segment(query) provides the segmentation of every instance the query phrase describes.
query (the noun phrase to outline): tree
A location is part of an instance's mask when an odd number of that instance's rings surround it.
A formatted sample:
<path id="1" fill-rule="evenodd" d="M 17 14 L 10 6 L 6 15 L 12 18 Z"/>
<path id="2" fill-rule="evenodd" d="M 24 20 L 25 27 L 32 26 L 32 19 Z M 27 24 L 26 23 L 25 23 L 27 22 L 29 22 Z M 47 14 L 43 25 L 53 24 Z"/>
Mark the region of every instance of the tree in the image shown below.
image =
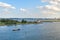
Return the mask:
<path id="1" fill-rule="evenodd" d="M 21 22 L 23 23 L 27 23 L 27 21 L 23 19 L 22 20 Z"/>

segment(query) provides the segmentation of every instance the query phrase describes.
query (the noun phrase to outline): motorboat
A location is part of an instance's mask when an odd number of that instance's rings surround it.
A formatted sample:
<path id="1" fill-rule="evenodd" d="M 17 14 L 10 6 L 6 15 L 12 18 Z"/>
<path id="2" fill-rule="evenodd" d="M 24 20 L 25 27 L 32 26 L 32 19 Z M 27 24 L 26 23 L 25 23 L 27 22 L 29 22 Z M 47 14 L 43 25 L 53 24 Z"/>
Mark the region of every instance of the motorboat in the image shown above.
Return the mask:
<path id="1" fill-rule="evenodd" d="M 14 29 L 11 31 L 19 31 L 21 29 Z"/>

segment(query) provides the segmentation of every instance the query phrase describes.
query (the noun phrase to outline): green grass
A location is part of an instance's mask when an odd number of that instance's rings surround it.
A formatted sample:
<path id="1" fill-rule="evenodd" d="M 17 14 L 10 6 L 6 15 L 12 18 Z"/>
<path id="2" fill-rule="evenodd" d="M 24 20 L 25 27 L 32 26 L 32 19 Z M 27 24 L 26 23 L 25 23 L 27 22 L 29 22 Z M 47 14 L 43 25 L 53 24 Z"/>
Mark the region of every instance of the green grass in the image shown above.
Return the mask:
<path id="1" fill-rule="evenodd" d="M 27 21 L 23 19 L 22 21 L 13 20 L 7 19 L 1 19 L 0 22 L 0 26 L 3 25 L 1 26 L 6 25 L 13 25 L 24 24 L 37 24 L 37 22 L 33 21 L 35 22 L 27 22 Z"/>
<path id="2" fill-rule="evenodd" d="M 43 22 L 60 22 L 60 20 L 41 20 L 41 22 L 33 21 L 34 22 L 29 22 L 23 19 L 22 21 L 13 20 L 7 19 L 0 19 L 0 26 L 9 25 L 13 25 L 24 24 L 37 24 Z"/>

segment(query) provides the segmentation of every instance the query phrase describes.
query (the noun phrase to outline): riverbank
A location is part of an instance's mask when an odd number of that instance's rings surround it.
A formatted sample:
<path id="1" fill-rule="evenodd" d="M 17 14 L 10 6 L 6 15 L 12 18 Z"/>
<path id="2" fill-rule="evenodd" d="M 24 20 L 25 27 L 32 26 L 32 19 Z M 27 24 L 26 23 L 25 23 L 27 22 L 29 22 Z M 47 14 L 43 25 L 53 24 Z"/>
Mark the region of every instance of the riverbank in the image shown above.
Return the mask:
<path id="1" fill-rule="evenodd" d="M 0 26 L 9 25 L 15 25 L 26 24 L 37 24 L 45 22 L 60 22 L 60 20 L 49 20 L 51 19 L 45 20 L 38 20 L 38 19 L 34 21 L 29 21 L 22 19 L 21 21 L 9 19 L 0 19 Z"/>
<path id="2" fill-rule="evenodd" d="M 37 24 L 39 22 L 33 21 L 34 22 L 29 21 L 29 22 L 23 19 L 20 21 L 8 19 L 0 19 L 0 26 L 9 25 L 14 25 L 25 24 Z"/>

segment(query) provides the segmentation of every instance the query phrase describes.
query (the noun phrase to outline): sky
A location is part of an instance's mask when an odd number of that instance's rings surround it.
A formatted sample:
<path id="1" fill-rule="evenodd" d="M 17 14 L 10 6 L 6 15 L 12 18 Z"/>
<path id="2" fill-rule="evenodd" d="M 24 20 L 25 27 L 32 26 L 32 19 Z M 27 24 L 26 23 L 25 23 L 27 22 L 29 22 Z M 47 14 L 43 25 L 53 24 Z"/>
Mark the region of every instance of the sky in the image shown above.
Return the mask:
<path id="1" fill-rule="evenodd" d="M 0 18 L 60 18 L 60 0 L 0 0 Z"/>

